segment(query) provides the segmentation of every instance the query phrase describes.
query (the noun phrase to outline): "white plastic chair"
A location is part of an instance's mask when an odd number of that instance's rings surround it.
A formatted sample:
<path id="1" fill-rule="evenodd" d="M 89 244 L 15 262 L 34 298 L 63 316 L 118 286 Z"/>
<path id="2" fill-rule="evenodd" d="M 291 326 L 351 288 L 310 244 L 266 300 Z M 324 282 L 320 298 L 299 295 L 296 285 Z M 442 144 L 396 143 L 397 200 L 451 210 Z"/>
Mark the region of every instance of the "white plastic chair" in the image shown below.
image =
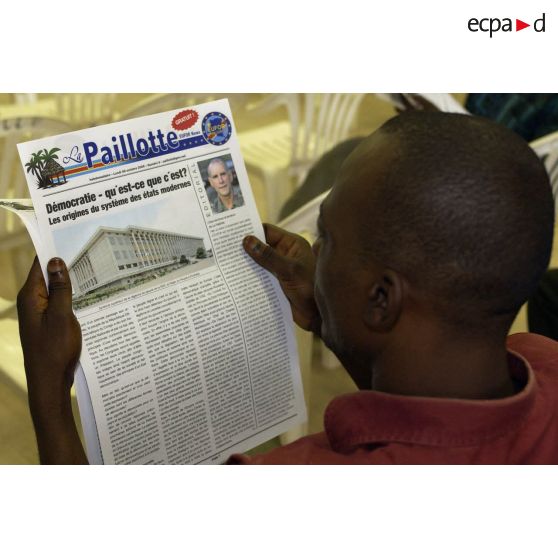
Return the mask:
<path id="1" fill-rule="evenodd" d="M 15 104 L 20 105 L 30 105 L 35 104 L 38 100 L 38 95 L 35 93 L 13 93 Z"/>
<path id="2" fill-rule="evenodd" d="M 439 111 L 446 112 L 468 114 L 470 113 L 449 93 L 419 93 L 419 95 L 434 105 Z M 399 109 L 406 109 L 401 97 L 403 94 L 409 102 L 413 103 L 413 99 L 408 94 L 376 93 L 377 97 L 385 101 L 390 103 Z"/>
<path id="3" fill-rule="evenodd" d="M 348 137 L 360 104 L 365 94 L 348 94 L 332 93 L 330 94 L 273 94 L 252 109 L 252 117 L 261 117 L 281 107 L 286 110 L 286 118 L 274 123 L 239 133 L 238 137 L 242 153 L 249 172 L 257 173 L 262 178 L 266 194 L 268 220 L 275 221 L 281 206 L 293 191 L 295 186 L 301 183 L 314 162 L 326 151 Z"/>
<path id="4" fill-rule="evenodd" d="M 235 94 L 219 93 L 215 94 L 203 93 L 166 93 L 164 94 L 153 94 L 142 100 L 127 110 L 118 115 L 118 120 L 125 120 L 158 113 L 190 106 L 224 98 L 228 98 L 233 110 L 242 106 L 248 94 Z"/>
<path id="5" fill-rule="evenodd" d="M 23 117 L 0 120 L 0 198 L 18 199 L 28 197 L 26 177 L 18 155 L 16 145 L 21 142 L 71 131 L 70 124 L 54 119 L 35 117 Z M 33 252 L 33 247 L 24 226 L 15 214 L 2 209 L 0 213 L 0 251 L 8 251 L 10 255 L 11 269 L 3 272 L 12 272 L 15 276 L 15 285 L 21 285 L 28 271 Z"/>
<path id="6" fill-rule="evenodd" d="M 537 139 L 533 141 L 529 144 L 533 150 L 537 153 L 538 156 L 542 158 L 547 155 L 553 152 L 558 151 L 558 131 L 544 136 Z"/>
<path id="7" fill-rule="evenodd" d="M 315 241 L 318 235 L 317 222 L 320 205 L 329 193 L 329 189 L 306 204 L 278 223 L 278 226 L 296 234 L 303 236 L 311 243 Z"/>
<path id="8" fill-rule="evenodd" d="M 535 151 L 545 166 L 550 179 L 557 211 L 558 211 L 558 132 L 554 132 L 552 133 L 537 139 L 530 143 L 531 148 Z"/>
<path id="9" fill-rule="evenodd" d="M 107 123 L 114 121 L 114 109 L 116 98 L 116 93 L 68 93 L 66 94 L 56 94 L 54 97 L 57 108 L 57 116 L 62 119 L 72 124 L 75 129 L 85 128 Z"/>
<path id="10" fill-rule="evenodd" d="M 16 314 L 15 301 L 11 301 L 0 297 L 0 372 L 5 377 L 9 378 L 10 382 L 22 390 L 26 390 L 26 385 L 23 356 L 19 336 L 18 322 L 16 318 Z"/>
<path id="11" fill-rule="evenodd" d="M 7 300 L 1 297 L 0 298 L 0 318 L 4 318 L 14 310 L 15 310 L 15 302 L 13 301 Z"/>

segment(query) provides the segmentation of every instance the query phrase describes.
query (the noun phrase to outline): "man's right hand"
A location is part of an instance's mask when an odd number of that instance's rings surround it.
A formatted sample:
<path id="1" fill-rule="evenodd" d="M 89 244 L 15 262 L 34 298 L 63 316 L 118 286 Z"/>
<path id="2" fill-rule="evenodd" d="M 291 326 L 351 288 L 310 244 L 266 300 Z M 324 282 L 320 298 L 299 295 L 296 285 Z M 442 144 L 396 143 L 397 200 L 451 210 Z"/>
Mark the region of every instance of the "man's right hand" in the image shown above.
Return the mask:
<path id="1" fill-rule="evenodd" d="M 270 224 L 264 224 L 267 245 L 253 236 L 246 236 L 243 242 L 244 248 L 254 261 L 270 272 L 278 279 L 283 291 L 290 303 L 294 320 L 301 328 L 320 334 L 321 320 L 314 298 L 314 286 L 315 258 L 309 243 L 302 237 Z"/>
<path id="2" fill-rule="evenodd" d="M 63 261 L 58 258 L 52 259 L 47 266 L 49 284 L 48 291 L 36 257 L 27 280 L 18 297 L 18 311 L 20 335 L 24 357 L 24 363 L 28 386 L 29 404 L 37 439 L 41 464 L 86 464 L 87 459 L 81 443 L 72 412 L 70 390 L 81 349 L 81 334 L 80 327 L 72 311 L 72 289 L 68 271 Z"/>

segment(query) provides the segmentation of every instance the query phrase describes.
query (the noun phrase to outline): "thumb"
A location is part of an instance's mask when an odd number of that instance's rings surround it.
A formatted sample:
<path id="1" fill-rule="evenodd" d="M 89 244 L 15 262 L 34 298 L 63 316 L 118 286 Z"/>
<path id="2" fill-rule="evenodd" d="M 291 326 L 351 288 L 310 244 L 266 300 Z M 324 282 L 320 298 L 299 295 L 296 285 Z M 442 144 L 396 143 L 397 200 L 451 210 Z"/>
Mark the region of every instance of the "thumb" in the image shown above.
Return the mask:
<path id="1" fill-rule="evenodd" d="M 47 266 L 49 294 L 48 313 L 52 315 L 66 315 L 72 312 L 72 293 L 71 282 L 67 268 L 63 260 L 59 258 L 54 258 L 49 261 Z"/>
<path id="2" fill-rule="evenodd" d="M 36 256 L 26 281 L 19 293 L 17 299 L 17 303 L 18 313 L 21 318 L 30 316 L 38 313 L 41 314 L 47 309 L 47 290 L 38 258 Z"/>
<path id="3" fill-rule="evenodd" d="M 253 236 L 249 235 L 244 238 L 243 243 L 244 249 L 252 258 L 259 265 L 279 278 L 287 277 L 290 267 L 287 259 L 282 256 L 274 249 Z"/>

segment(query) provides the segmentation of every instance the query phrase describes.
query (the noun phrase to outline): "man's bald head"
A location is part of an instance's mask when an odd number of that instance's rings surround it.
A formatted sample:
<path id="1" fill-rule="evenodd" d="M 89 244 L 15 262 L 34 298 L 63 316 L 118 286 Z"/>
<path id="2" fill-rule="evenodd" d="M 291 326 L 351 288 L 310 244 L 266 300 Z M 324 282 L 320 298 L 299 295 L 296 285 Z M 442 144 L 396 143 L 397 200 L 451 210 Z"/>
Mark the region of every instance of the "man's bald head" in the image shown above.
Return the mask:
<path id="1" fill-rule="evenodd" d="M 336 193 L 348 197 L 354 207 L 354 222 L 363 263 L 372 261 L 399 271 L 413 285 L 422 291 L 442 318 L 459 326 L 476 326 L 495 317 L 509 322 L 532 292 L 549 262 L 554 224 L 554 208 L 549 181 L 543 166 L 529 146 L 518 136 L 500 125 L 484 119 L 455 114 L 410 112 L 389 121 L 360 145 L 347 159 L 338 177 Z"/>

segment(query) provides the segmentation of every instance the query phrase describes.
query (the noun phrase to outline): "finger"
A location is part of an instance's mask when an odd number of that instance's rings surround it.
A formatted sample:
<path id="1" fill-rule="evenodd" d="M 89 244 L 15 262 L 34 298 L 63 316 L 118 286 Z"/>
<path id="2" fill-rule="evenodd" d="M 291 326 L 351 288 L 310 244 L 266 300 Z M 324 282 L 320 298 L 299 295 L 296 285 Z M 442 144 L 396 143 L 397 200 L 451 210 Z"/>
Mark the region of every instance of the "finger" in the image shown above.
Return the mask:
<path id="1" fill-rule="evenodd" d="M 48 313 L 54 315 L 67 315 L 72 313 L 72 293 L 71 282 L 67 268 L 63 260 L 59 258 L 53 258 L 48 263 L 47 268 L 49 285 L 48 286 L 49 292 Z"/>
<path id="2" fill-rule="evenodd" d="M 279 242 L 287 237 L 293 236 L 293 234 L 281 228 L 274 225 L 267 223 L 263 224 L 265 234 L 266 242 L 272 247 L 276 246 Z"/>
<path id="3" fill-rule="evenodd" d="M 273 248 L 267 245 L 254 236 L 250 235 L 244 238 L 243 243 L 244 249 L 252 258 L 252 259 L 262 267 L 280 278 L 288 275 L 290 268 L 291 268 L 288 260 L 282 256 Z"/>
<path id="4" fill-rule="evenodd" d="M 18 312 L 29 310 L 44 311 L 47 306 L 47 302 L 48 294 L 42 271 L 37 257 L 35 256 L 34 260 L 25 283 L 19 293 L 17 299 Z"/>

